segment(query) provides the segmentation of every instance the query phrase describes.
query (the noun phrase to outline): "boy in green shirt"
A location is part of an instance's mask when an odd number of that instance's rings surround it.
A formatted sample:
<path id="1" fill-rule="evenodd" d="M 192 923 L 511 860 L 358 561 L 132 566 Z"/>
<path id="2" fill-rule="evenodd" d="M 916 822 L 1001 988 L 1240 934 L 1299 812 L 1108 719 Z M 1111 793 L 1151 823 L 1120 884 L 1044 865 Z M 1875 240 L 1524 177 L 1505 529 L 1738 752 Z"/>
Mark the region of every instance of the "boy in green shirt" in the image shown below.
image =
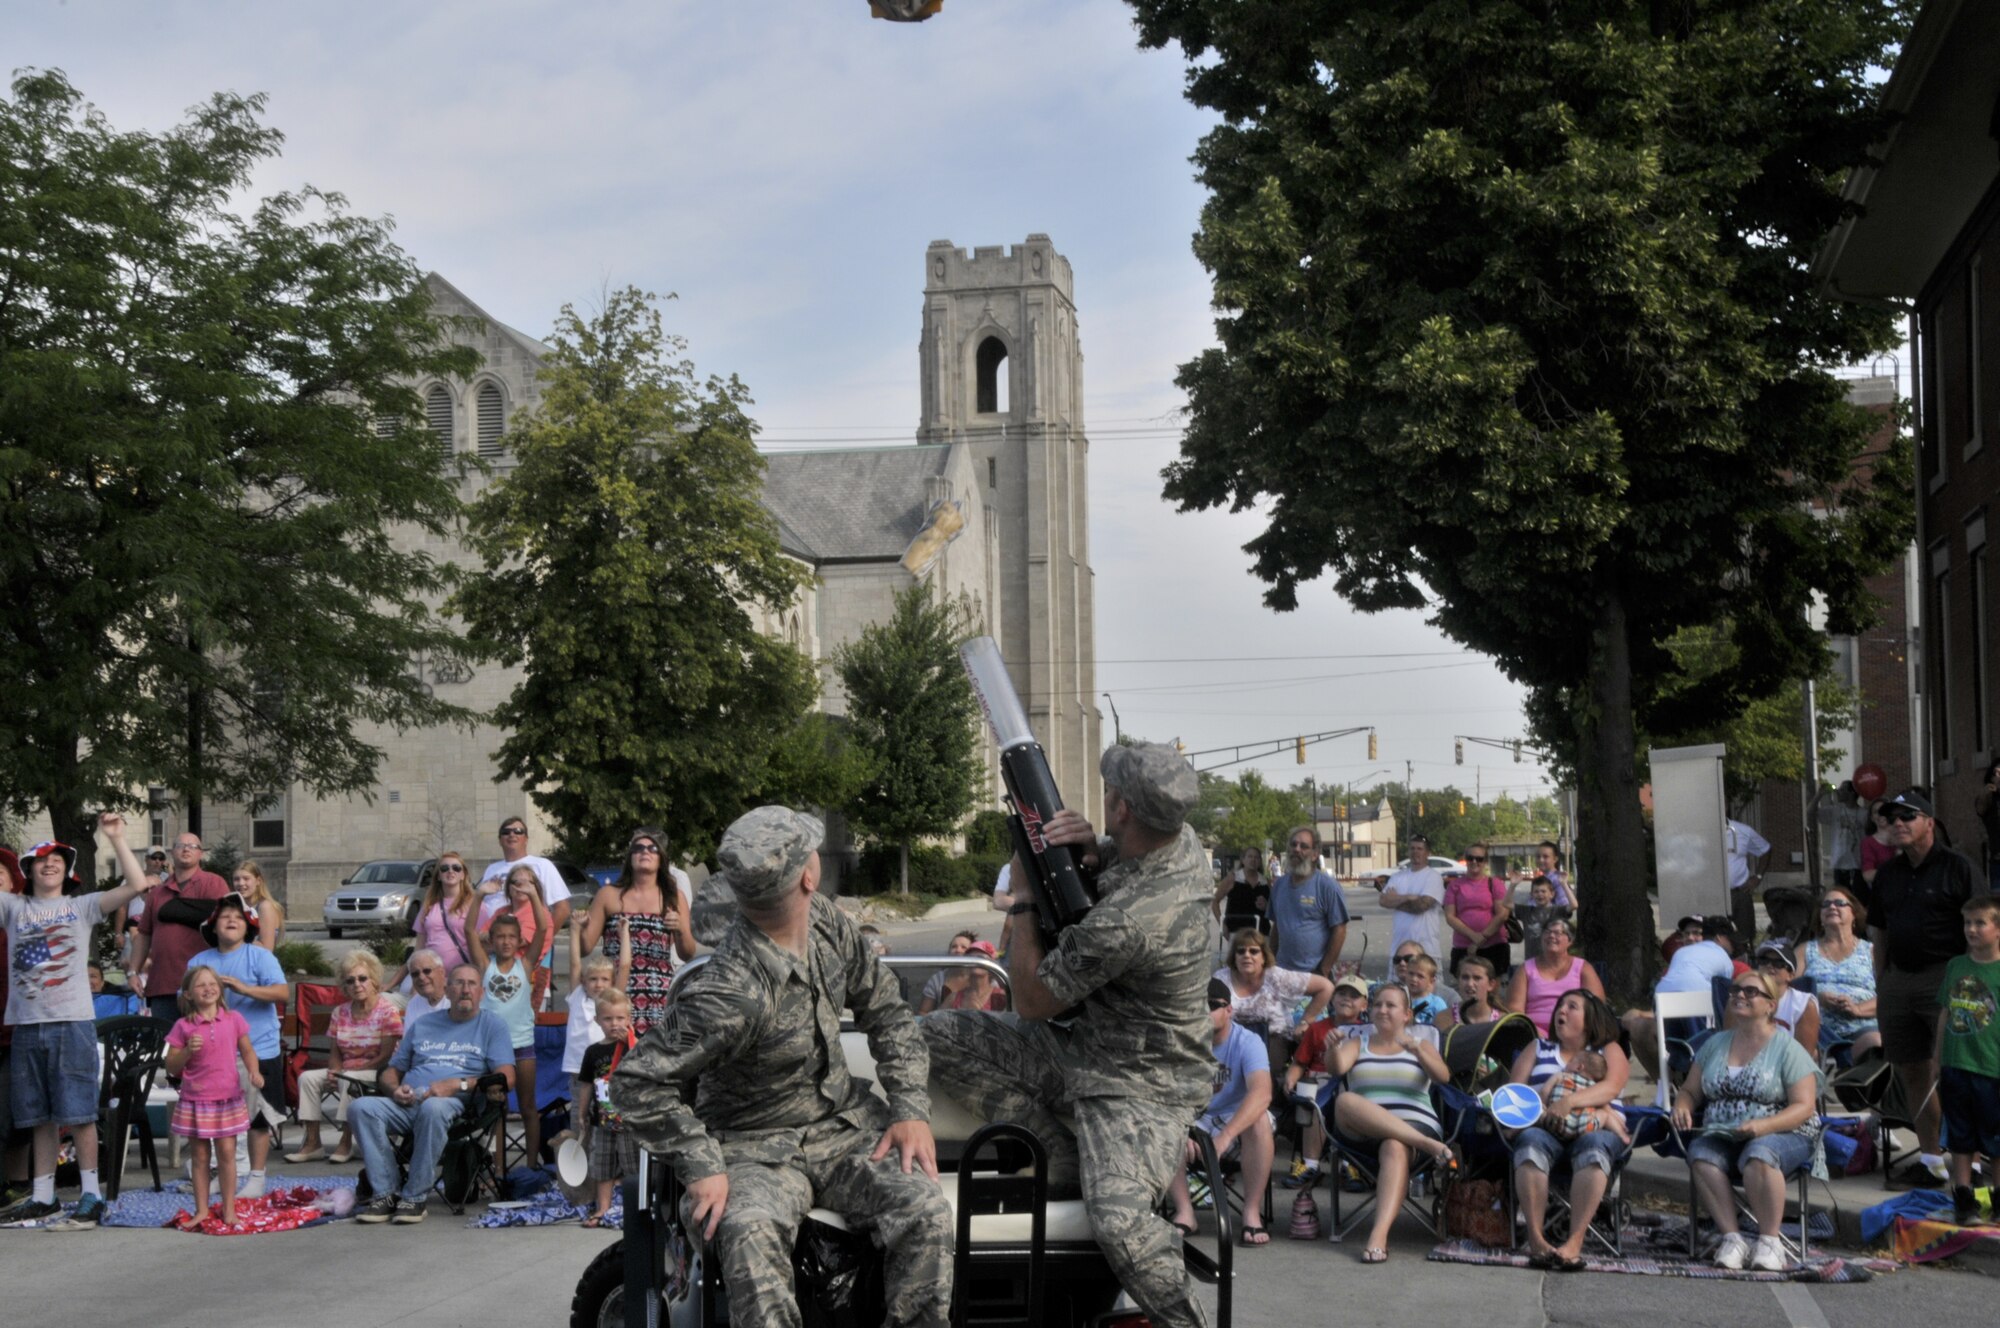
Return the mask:
<path id="1" fill-rule="evenodd" d="M 1971 898 L 1962 907 L 1967 953 L 1949 960 L 1941 988 L 1936 1058 L 1941 1067 L 1938 1089 L 1950 1148 L 1950 1172 L 1955 1223 L 1970 1226 L 1980 1215 L 1971 1186 L 1971 1169 L 1975 1154 L 2000 1155 L 2000 900 L 1989 895 Z"/>

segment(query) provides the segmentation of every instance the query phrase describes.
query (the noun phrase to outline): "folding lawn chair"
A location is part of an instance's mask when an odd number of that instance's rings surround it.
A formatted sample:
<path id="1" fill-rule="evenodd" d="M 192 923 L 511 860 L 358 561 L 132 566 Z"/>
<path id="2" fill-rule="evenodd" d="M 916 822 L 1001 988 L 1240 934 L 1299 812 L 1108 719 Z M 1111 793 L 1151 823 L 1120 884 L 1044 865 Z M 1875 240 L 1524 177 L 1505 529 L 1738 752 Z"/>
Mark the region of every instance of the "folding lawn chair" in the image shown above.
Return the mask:
<path id="1" fill-rule="evenodd" d="M 1341 1089 L 1337 1080 L 1326 1087 L 1320 1101 L 1320 1111 L 1334 1167 L 1330 1188 L 1332 1211 L 1328 1240 L 1337 1243 L 1365 1220 L 1379 1199 L 1380 1141 L 1348 1141 L 1335 1130 L 1333 1105 Z M 1443 1227 L 1443 1193 L 1436 1181 L 1442 1163 L 1437 1156 L 1428 1154 L 1410 1159 L 1408 1180 L 1401 1209 L 1416 1219 L 1434 1238 L 1441 1238 Z M 1337 1171 L 1344 1163 L 1359 1176 L 1366 1190 L 1353 1198 L 1352 1214 L 1342 1214 L 1344 1186 Z M 1447 1143 L 1457 1143 L 1440 1089 L 1434 1087 L 1432 1097 Z"/>
<path id="2" fill-rule="evenodd" d="M 454 1214 L 462 1214 L 468 1204 L 483 1195 L 489 1199 L 502 1197 L 503 1180 L 494 1163 L 495 1138 L 502 1129 L 510 1098 L 504 1076 L 496 1072 L 477 1079 L 468 1106 L 448 1127 L 446 1140 L 438 1158 L 438 1175 L 433 1187 Z M 406 1177 L 414 1146 L 414 1137 L 408 1133 L 397 1136 L 394 1154 L 399 1191 Z M 357 1203 L 365 1203 L 375 1194 L 365 1166 L 357 1182 Z M 380 1093 L 378 1085 L 364 1084 L 371 1092 Z"/>
<path id="3" fill-rule="evenodd" d="M 1656 1047 L 1660 1072 L 1655 1105 L 1665 1108 L 1671 1107 L 1673 1090 L 1692 1062 L 1692 1046 L 1684 1030 L 1687 1021 L 1697 1021 L 1709 1027 L 1721 1027 L 1712 992 L 1706 991 L 1689 992 L 1655 992 L 1653 1016 Z"/>
<path id="4" fill-rule="evenodd" d="M 334 1009 L 347 1001 L 339 985 L 298 981 L 293 985 L 291 1008 L 283 1015 L 283 1026 L 290 1043 L 284 1048 L 285 1102 L 296 1119 L 299 1102 L 299 1079 L 306 1069 L 326 1067 L 334 1041 L 330 1033 L 330 1018 Z"/>
<path id="5" fill-rule="evenodd" d="M 117 1199 L 126 1165 L 131 1131 L 138 1130 L 141 1163 L 150 1169 L 155 1192 L 162 1188 L 159 1161 L 147 1106 L 153 1083 L 164 1062 L 167 1027 L 145 1014 L 104 1019 L 95 1027 L 101 1050 L 98 1165 L 107 1201 Z"/>
<path id="6" fill-rule="evenodd" d="M 1781 1219 L 1775 1232 L 1758 1231 L 1759 1236 L 1769 1234 L 1776 1237 L 1795 1261 L 1803 1261 L 1806 1255 L 1810 1217 L 1809 1183 L 1812 1175 L 1812 1157 L 1810 1153 L 1805 1161 L 1784 1179 L 1794 1190 L 1794 1201 L 1798 1214 L 1796 1243 L 1785 1232 L 1786 1223 Z M 1672 1132 L 1673 1141 L 1687 1163 L 1689 1188 L 1688 1255 L 1691 1261 L 1699 1256 L 1700 1207 L 1694 1186 L 1693 1161 L 1685 1156 L 1690 1136 L 1675 1128 Z M 1755 1220 L 1738 1182 L 1732 1182 L 1731 1193 L 1740 1222 L 1745 1219 Z M 1698 1119 L 1695 1123 L 1698 1134 L 1700 1123 Z"/>

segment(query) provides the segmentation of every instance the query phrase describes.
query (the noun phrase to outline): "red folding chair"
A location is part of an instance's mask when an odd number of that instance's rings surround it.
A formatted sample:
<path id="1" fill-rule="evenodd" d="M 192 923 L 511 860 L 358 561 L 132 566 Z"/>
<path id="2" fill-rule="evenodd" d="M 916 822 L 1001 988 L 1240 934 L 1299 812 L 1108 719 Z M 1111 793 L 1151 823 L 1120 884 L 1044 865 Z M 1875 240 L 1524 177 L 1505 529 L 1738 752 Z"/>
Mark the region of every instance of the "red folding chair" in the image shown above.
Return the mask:
<path id="1" fill-rule="evenodd" d="M 332 1010 L 345 1001 L 341 987 L 333 984 L 299 982 L 294 984 L 291 1010 L 286 1013 L 283 1026 L 290 1040 L 284 1054 L 285 1101 L 296 1120 L 299 1103 L 299 1078 L 306 1069 L 325 1067 L 329 1062 L 332 1043 L 329 1027 Z"/>

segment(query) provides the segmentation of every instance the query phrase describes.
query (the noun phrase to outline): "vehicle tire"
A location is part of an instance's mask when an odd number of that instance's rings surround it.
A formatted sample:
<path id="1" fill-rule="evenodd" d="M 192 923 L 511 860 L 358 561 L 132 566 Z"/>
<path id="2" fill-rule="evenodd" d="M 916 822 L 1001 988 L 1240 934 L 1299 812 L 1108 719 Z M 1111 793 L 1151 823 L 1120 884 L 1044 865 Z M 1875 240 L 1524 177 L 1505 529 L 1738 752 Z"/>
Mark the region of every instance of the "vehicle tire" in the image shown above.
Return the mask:
<path id="1" fill-rule="evenodd" d="M 624 1264 L 623 1238 L 600 1250 L 579 1279 L 572 1301 L 569 1322 L 571 1328 L 623 1328 Z"/>
<path id="2" fill-rule="evenodd" d="M 341 930 L 337 927 L 329 925 L 327 928 L 327 935 L 329 940 L 337 940 L 341 938 Z"/>

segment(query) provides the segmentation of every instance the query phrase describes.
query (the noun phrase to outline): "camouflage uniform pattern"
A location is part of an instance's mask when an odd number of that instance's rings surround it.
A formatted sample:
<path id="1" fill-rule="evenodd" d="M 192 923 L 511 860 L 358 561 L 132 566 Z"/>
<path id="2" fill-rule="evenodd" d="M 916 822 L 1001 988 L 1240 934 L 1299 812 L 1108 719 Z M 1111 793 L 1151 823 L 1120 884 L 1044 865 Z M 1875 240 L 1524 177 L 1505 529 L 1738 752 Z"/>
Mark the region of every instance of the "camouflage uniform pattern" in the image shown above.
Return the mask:
<path id="1" fill-rule="evenodd" d="M 1037 972 L 1056 999 L 1082 1009 L 1069 1027 L 974 1011 L 936 1011 L 921 1020 L 935 1072 L 933 1082 L 987 1119 L 1021 1123 L 1041 1137 L 1049 1151 L 1052 1182 L 1067 1189 L 1079 1186 L 1100 1246 L 1122 1284 L 1157 1326 L 1187 1328 L 1205 1323 L 1181 1258 L 1179 1235 L 1154 1212 L 1182 1155 L 1190 1123 L 1209 1099 L 1213 1071 L 1212 1030 L 1207 1017 L 1209 861 L 1193 831 L 1183 826 L 1176 840 L 1136 859 L 1114 862 L 1098 876 L 1099 903 L 1083 921 L 1067 929 Z"/>
<path id="2" fill-rule="evenodd" d="M 873 1164 L 867 1158 L 891 1121 L 929 1119 L 928 1051 L 892 974 L 880 965 L 853 923 L 823 896 L 810 900 L 811 942 L 804 960 L 772 941 L 747 918 L 738 916 L 706 965 L 683 980 L 663 1020 L 624 1058 L 612 1081 L 611 1093 L 639 1145 L 668 1158 L 683 1184 L 726 1172 L 731 1187 L 716 1241 L 733 1322 L 751 1327 L 801 1323 L 790 1277 L 798 1226 L 814 1203 L 838 1211 L 884 1249 L 890 1324 L 944 1325 L 949 1316 L 954 1235 L 950 1208 L 940 1186 L 919 1170 L 904 1173 L 897 1153 Z M 839 1042 L 843 1006 L 868 1037 L 888 1106 L 850 1073 Z"/>

